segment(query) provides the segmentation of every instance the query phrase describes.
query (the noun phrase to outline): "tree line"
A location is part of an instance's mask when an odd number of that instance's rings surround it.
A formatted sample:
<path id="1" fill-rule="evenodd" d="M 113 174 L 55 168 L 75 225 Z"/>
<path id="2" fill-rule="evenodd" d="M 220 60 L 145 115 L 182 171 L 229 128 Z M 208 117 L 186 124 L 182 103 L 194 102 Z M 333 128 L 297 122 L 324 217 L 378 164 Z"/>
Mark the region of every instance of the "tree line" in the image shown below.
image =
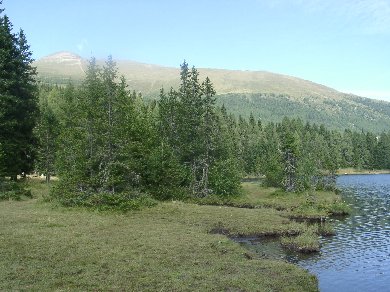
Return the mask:
<path id="1" fill-rule="evenodd" d="M 147 193 L 158 199 L 182 198 L 187 196 L 204 197 L 211 194 L 226 195 L 235 195 L 239 193 L 241 176 L 234 150 L 234 144 L 220 111 L 215 105 L 215 91 L 210 80 L 200 81 L 198 71 L 184 62 L 181 66 L 181 85 L 176 91 L 172 88 L 166 93 L 162 88 L 158 102 L 145 103 L 140 94 L 128 90 L 125 79 L 119 76 L 114 62 L 110 56 L 102 68 L 92 59 L 86 72 L 86 78 L 81 86 L 75 87 L 71 84 L 65 88 L 46 86 L 40 88 L 40 117 L 35 131 L 39 141 L 36 169 L 48 176 L 57 175 L 61 178 L 53 194 L 65 204 L 92 204 L 125 202 L 131 199 L 137 199 Z"/>
<path id="2" fill-rule="evenodd" d="M 101 69 L 92 58 L 82 86 L 74 87 L 71 83 L 66 88 L 46 86 L 41 87 L 40 107 L 41 115 L 36 130 L 39 141 L 37 170 L 50 176 L 55 174 L 61 178 L 57 197 L 70 204 L 82 198 L 95 198 L 97 193 L 108 198 L 132 193 L 138 195 L 147 193 L 158 199 L 167 199 L 189 197 L 205 197 L 209 195 L 237 195 L 240 191 L 240 180 L 246 176 L 264 177 L 265 184 L 295 192 L 311 189 L 324 189 L 334 187 L 335 175 L 339 168 L 376 169 L 390 169 L 390 132 L 378 134 L 367 132 L 329 130 L 323 125 L 310 124 L 299 119 L 284 118 L 280 123 L 264 123 L 251 115 L 248 119 L 227 112 L 226 108 L 216 105 L 215 91 L 210 80 L 200 81 L 197 69 L 184 62 L 181 66 L 179 89 L 161 90 L 158 101 L 145 102 L 140 94 L 128 90 L 125 79 L 117 76 L 117 69 L 111 57 L 107 61 Z"/>
<path id="3" fill-rule="evenodd" d="M 226 107 L 216 105 L 216 93 L 210 79 L 200 80 L 198 70 L 184 62 L 181 66 L 179 88 L 161 89 L 158 100 L 145 102 L 141 94 L 128 89 L 125 78 L 119 75 L 115 62 L 110 56 L 103 66 L 99 66 L 94 58 L 90 60 L 83 84 L 75 86 L 71 83 L 64 87 L 36 84 L 30 49 L 22 30 L 16 34 L 12 32 L 12 25 L 6 15 L 0 17 L 0 95 L 0 197 L 18 196 L 24 191 L 14 183 L 18 176 L 36 171 L 45 175 L 48 183 L 53 175 L 59 176 L 59 180 L 52 192 L 53 196 L 65 205 L 104 206 L 119 206 L 124 209 L 136 207 L 140 204 L 153 204 L 153 199 L 203 198 L 211 195 L 232 196 L 240 194 L 240 180 L 246 176 L 264 176 L 264 183 L 270 186 L 280 187 L 287 191 L 297 192 L 309 189 L 333 188 L 335 173 L 341 167 L 352 167 L 362 169 L 390 169 L 390 132 L 377 133 L 348 131 L 340 132 L 292 118 L 285 118 L 279 123 L 265 123 L 251 116 L 247 119 L 227 112 Z"/>
<path id="4" fill-rule="evenodd" d="M 333 98 L 324 98 L 308 95 L 304 95 L 299 99 L 290 96 L 286 94 L 260 93 L 227 93 L 218 95 L 217 104 L 220 105 L 224 104 L 226 108 L 230 111 L 248 118 L 252 112 L 254 118 L 261 118 L 262 121 L 272 122 L 276 123 L 281 121 L 281 117 L 285 116 L 291 119 L 298 117 L 306 121 L 320 125 L 325 124 L 328 129 L 334 129 L 343 131 L 345 129 L 356 131 L 363 129 L 367 131 L 378 133 L 389 129 L 390 104 L 381 101 L 349 95 L 335 99 Z"/>

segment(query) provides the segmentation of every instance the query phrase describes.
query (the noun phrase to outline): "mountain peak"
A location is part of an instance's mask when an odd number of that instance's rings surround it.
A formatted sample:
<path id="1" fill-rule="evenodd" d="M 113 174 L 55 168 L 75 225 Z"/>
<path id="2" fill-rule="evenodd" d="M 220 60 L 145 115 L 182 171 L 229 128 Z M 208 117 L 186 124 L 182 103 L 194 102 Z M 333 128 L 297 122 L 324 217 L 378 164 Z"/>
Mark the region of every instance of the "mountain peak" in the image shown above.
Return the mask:
<path id="1" fill-rule="evenodd" d="M 58 52 L 44 57 L 39 60 L 40 61 L 45 62 L 64 63 L 79 65 L 82 61 L 83 59 L 78 55 L 74 53 L 66 51 L 61 51 L 63 52 Z"/>

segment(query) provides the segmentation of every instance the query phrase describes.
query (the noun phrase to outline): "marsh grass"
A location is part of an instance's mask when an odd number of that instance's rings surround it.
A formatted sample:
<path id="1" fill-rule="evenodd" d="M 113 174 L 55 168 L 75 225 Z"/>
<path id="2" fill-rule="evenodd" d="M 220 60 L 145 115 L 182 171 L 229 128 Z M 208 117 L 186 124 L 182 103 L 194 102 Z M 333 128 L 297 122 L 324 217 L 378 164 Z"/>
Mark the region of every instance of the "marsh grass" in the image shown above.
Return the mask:
<path id="1" fill-rule="evenodd" d="M 281 245 L 286 248 L 292 250 L 299 252 L 306 253 L 319 252 L 321 247 L 319 239 L 320 236 L 331 236 L 335 235 L 335 231 L 332 225 L 324 222 L 322 223 L 307 224 L 305 228 L 297 235 L 293 235 L 281 236 L 280 241 Z"/>
<path id="2" fill-rule="evenodd" d="M 305 226 L 301 223 L 291 222 L 278 211 L 270 209 L 245 209 L 217 206 L 203 206 L 179 202 L 160 203 L 156 206 L 126 213 L 107 211 L 99 211 L 83 208 L 65 208 L 44 200 L 48 191 L 47 186 L 33 180 L 30 185 L 34 199 L 19 201 L 0 201 L 0 291 L 26 290 L 33 291 L 108 291 L 112 290 L 119 291 L 317 291 L 317 280 L 313 275 L 293 265 L 284 262 L 261 259 L 251 259 L 246 250 L 226 236 L 211 232 L 220 226 L 231 235 L 252 234 L 287 234 L 303 232 Z"/>
<path id="3" fill-rule="evenodd" d="M 334 215 L 344 215 L 349 214 L 350 210 L 348 206 L 344 203 L 336 192 L 330 191 L 307 191 L 300 193 L 287 193 L 278 189 L 272 188 L 267 188 L 263 187 L 257 183 L 247 182 L 243 184 L 244 196 L 238 198 L 239 201 L 248 203 L 254 206 L 260 206 L 273 208 L 279 210 L 285 210 L 287 215 L 289 218 L 300 219 L 305 219 L 321 221 L 325 219 L 326 217 Z"/>
<path id="4" fill-rule="evenodd" d="M 292 250 L 304 253 L 318 252 L 320 249 L 320 243 L 318 237 L 318 230 L 316 226 L 310 226 L 302 233 L 297 236 L 285 236 L 280 239 L 281 245 L 286 248 Z"/>
<path id="5" fill-rule="evenodd" d="M 214 230 L 223 234 L 245 236 L 272 236 L 279 237 L 282 246 L 296 251 L 307 253 L 320 251 L 320 245 L 319 236 L 330 236 L 335 234 L 333 227 L 329 224 L 325 222 L 328 217 L 337 214 L 349 214 L 349 208 L 341 199 L 337 193 L 329 191 L 309 191 L 301 193 L 287 193 L 275 188 L 267 188 L 263 187 L 257 182 L 243 182 L 243 196 L 227 198 L 211 197 L 195 201 L 197 203 L 203 205 L 226 206 L 230 206 L 242 208 L 247 208 L 248 214 L 254 210 L 261 210 L 263 215 L 274 212 L 287 219 L 294 219 L 294 221 L 286 220 L 284 223 L 288 230 L 281 228 L 273 231 L 269 230 L 263 234 L 256 232 L 250 222 L 245 222 L 241 230 L 237 230 L 237 224 L 233 228 L 228 226 L 229 220 L 223 221 L 225 223 Z M 265 225 L 262 230 L 266 230 L 269 223 L 275 230 L 276 226 L 282 226 L 279 221 L 278 225 L 272 220 L 268 221 L 264 220 Z M 319 222 L 317 223 L 308 225 L 304 222 Z M 299 224 L 294 227 L 293 222 Z"/>
<path id="6" fill-rule="evenodd" d="M 336 235 L 336 233 L 332 225 L 328 223 L 321 223 L 317 225 L 318 227 L 317 235 L 328 236 L 332 236 Z"/>
<path id="7" fill-rule="evenodd" d="M 282 246 L 286 248 L 291 250 L 296 251 L 303 253 L 309 253 L 316 252 L 320 251 L 320 245 L 316 235 L 314 234 L 308 233 L 304 233 L 294 237 L 285 237 L 281 238 L 281 242 Z"/>
<path id="8" fill-rule="evenodd" d="M 307 220 L 320 222 L 325 220 L 327 217 L 335 215 L 346 215 L 350 213 L 350 208 L 344 203 L 336 192 L 330 191 L 307 191 L 300 193 L 287 193 L 279 189 L 263 187 L 257 182 L 242 182 L 243 191 L 243 195 L 235 197 L 224 197 L 212 196 L 200 199 L 192 199 L 191 202 L 201 205 L 228 206 L 232 207 L 253 209 L 260 208 L 269 208 L 281 211 L 284 211 L 285 216 L 291 219 Z"/>

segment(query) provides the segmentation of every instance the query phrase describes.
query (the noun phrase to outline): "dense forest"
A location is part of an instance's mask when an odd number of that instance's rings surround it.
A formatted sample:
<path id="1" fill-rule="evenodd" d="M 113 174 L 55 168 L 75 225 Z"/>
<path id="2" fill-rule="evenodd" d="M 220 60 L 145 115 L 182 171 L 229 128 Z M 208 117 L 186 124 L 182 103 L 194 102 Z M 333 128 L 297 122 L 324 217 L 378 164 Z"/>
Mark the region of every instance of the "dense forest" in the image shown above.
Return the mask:
<path id="1" fill-rule="evenodd" d="M 282 122 L 265 124 L 251 116 L 247 119 L 227 112 L 224 106 L 216 106 L 215 93 L 211 81 L 207 78 L 202 83 L 198 78 L 198 71 L 184 62 L 181 66 L 181 86 L 177 89 L 161 90 L 159 102 L 144 102 L 140 93 L 128 90 L 124 79 L 118 77 L 115 64 L 110 57 L 102 69 L 91 59 L 86 78 L 81 86 L 75 88 L 71 83 L 67 87 L 45 86 L 40 87 L 40 118 L 35 131 L 38 141 L 36 170 L 48 176 L 57 175 L 61 178 L 56 194 L 57 198 L 67 204 L 118 201 L 149 194 L 158 199 L 193 197 L 204 197 L 211 194 L 226 196 L 239 194 L 241 177 L 250 176 L 264 176 L 264 184 L 283 188 L 288 191 L 302 191 L 306 189 L 321 189 L 332 187 L 334 175 L 339 168 L 376 169 L 390 169 L 390 133 L 379 133 L 328 130 L 324 125 L 305 123 L 299 119 L 284 118 Z"/>
<path id="2" fill-rule="evenodd" d="M 133 208 L 141 204 L 153 204 L 154 200 L 201 198 L 212 195 L 223 196 L 240 195 L 240 180 L 247 176 L 264 177 L 265 185 L 279 187 L 287 191 L 298 192 L 309 189 L 333 188 L 335 173 L 339 168 L 350 167 L 361 169 L 390 169 L 390 132 L 376 133 L 346 130 L 342 132 L 328 129 L 323 125 L 306 123 L 299 119 L 289 117 L 278 123 L 264 123 L 261 118 L 237 116 L 227 111 L 224 105 L 216 102 L 216 93 L 210 78 L 200 81 L 197 69 L 184 62 L 181 67 L 179 88 L 161 89 L 159 101 L 145 102 L 141 94 L 128 89 L 125 78 L 120 76 L 115 63 L 110 56 L 103 67 L 98 66 L 93 58 L 89 63 L 85 80 L 79 85 L 70 84 L 63 86 L 37 84 L 30 51 L 23 30 L 16 34 L 12 32 L 12 25 L 7 16 L 0 16 L 0 75 L 0 198 L 17 197 L 26 192 L 16 183 L 18 177 L 35 172 L 45 175 L 48 183 L 52 176 L 58 176 L 59 180 L 51 195 L 65 205 L 102 206 L 118 206 L 124 209 Z"/>
<path id="3" fill-rule="evenodd" d="M 264 122 L 270 122 L 279 123 L 284 116 L 293 119 L 299 117 L 305 121 L 310 121 L 319 125 L 324 124 L 328 128 L 334 130 L 340 130 L 349 129 L 353 131 L 360 131 L 363 129 L 374 133 L 388 130 L 390 108 L 388 103 L 384 102 L 376 101 L 351 95 L 344 99 L 338 99 L 326 98 L 322 99 L 315 96 L 306 95 L 299 99 L 292 97 L 287 94 L 257 93 L 230 93 L 218 95 L 217 106 L 224 104 L 228 111 L 233 112 L 247 118 L 252 114 L 256 118 Z"/>
<path id="4" fill-rule="evenodd" d="M 304 121 L 320 125 L 324 124 L 328 129 L 341 131 L 348 129 L 355 131 L 368 131 L 377 133 L 388 130 L 390 126 L 390 103 L 343 93 L 303 80 L 291 78 L 296 83 L 289 84 L 285 76 L 278 75 L 274 76 L 269 72 L 262 76 L 261 72 L 218 70 L 203 68 L 198 70 L 203 79 L 208 75 L 213 83 L 216 93 L 216 106 L 224 105 L 228 111 L 249 119 L 251 112 L 255 119 L 259 119 L 264 123 L 270 122 L 279 123 L 285 116 L 291 119 L 299 117 Z M 117 65 L 119 72 L 123 73 L 129 86 L 141 92 L 146 103 L 158 100 L 161 87 L 168 88 L 179 88 L 179 70 L 175 68 L 152 66 L 128 61 L 118 60 Z M 42 84 L 66 86 L 70 79 L 75 86 L 80 86 L 84 78 L 88 61 L 74 54 L 67 52 L 62 52 L 45 57 L 34 62 L 38 72 L 37 78 Z M 96 60 L 97 64 L 103 65 L 105 60 Z"/>

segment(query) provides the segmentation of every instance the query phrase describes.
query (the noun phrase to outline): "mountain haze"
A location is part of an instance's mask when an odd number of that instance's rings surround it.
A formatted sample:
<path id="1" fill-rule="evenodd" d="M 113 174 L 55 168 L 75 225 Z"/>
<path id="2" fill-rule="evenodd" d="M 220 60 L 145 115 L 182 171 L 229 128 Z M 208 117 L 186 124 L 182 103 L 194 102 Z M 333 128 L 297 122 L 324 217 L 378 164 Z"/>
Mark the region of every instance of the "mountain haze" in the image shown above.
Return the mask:
<path id="1" fill-rule="evenodd" d="M 342 93 L 336 90 L 313 82 L 290 76 L 261 71 L 248 71 L 198 68 L 201 80 L 208 76 L 214 85 L 218 95 L 217 102 L 225 104 L 226 108 L 232 112 L 246 116 L 252 112 L 255 117 L 265 122 L 269 121 L 276 122 L 281 120 L 283 116 L 298 117 L 313 123 L 324 124 L 329 127 L 339 129 L 360 129 L 378 132 L 390 129 L 390 103 Z M 119 73 L 125 76 L 130 88 L 141 92 L 148 99 L 158 98 L 159 90 L 163 87 L 167 90 L 171 87 L 176 88 L 179 84 L 179 68 L 167 67 L 142 63 L 126 60 L 117 60 Z M 76 84 L 82 82 L 88 62 L 75 54 L 68 52 L 59 52 L 36 61 L 39 79 L 46 83 L 66 84 L 71 80 Z M 104 60 L 97 60 L 98 64 L 104 65 Z"/>

